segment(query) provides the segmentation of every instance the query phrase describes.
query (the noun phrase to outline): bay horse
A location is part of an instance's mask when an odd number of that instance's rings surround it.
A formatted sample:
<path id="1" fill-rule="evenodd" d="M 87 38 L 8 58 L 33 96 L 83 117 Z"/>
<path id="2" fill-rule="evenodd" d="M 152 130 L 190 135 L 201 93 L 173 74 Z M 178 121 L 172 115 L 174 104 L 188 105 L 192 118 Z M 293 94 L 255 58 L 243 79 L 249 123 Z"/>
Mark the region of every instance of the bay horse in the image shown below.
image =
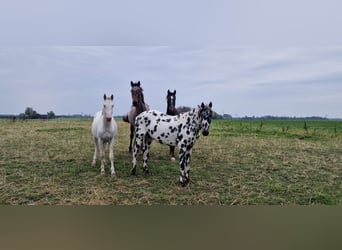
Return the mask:
<path id="1" fill-rule="evenodd" d="M 137 115 L 144 111 L 149 110 L 149 108 L 148 104 L 146 104 L 144 100 L 143 89 L 142 89 L 140 81 L 136 82 L 131 81 L 131 90 L 132 104 L 131 109 L 127 114 L 127 115 L 123 117 L 123 121 L 130 123 L 130 137 L 129 152 L 132 152 L 132 142 L 134 137 L 135 119 Z"/>
<path id="2" fill-rule="evenodd" d="M 173 115 L 171 116 L 178 115 L 189 111 L 192 109 L 189 107 L 183 107 L 185 106 L 177 107 L 176 109 L 176 91 L 175 89 L 172 93 L 170 90 L 168 90 L 167 95 L 167 109 L 166 114 L 169 115 Z M 175 150 L 175 146 L 170 146 L 170 155 L 171 161 L 175 161 L 174 150 Z"/>
<path id="3" fill-rule="evenodd" d="M 212 105 L 211 101 L 208 105 L 202 104 L 196 108 L 188 112 L 175 116 L 166 115 L 158 111 L 152 110 L 143 112 L 136 117 L 135 128 L 136 137 L 132 157 L 132 164 L 131 175 L 136 175 L 136 167 L 137 157 L 140 149 L 142 149 L 143 155 L 143 171 L 147 174 L 149 171 L 147 164 L 150 146 L 153 140 L 157 140 L 159 143 L 171 146 L 178 146 L 180 150 L 179 152 L 180 158 L 180 174 L 179 181 L 184 188 L 190 181 L 190 164 L 192 149 L 199 136 L 201 129 L 204 136 L 208 136 L 212 117 Z"/>
<path id="4" fill-rule="evenodd" d="M 114 177 L 116 176 L 114 165 L 114 154 L 113 150 L 114 144 L 114 138 L 116 135 L 118 130 L 117 125 L 113 117 L 114 100 L 114 96 L 112 95 L 109 97 L 104 94 L 104 102 L 102 111 L 97 112 L 93 119 L 92 126 L 92 134 L 94 139 L 95 145 L 94 155 L 93 157 L 92 166 L 96 165 L 97 150 L 100 152 L 101 162 L 101 175 L 105 175 L 105 144 L 108 143 L 109 145 L 109 156 L 111 164 L 111 176 Z"/>

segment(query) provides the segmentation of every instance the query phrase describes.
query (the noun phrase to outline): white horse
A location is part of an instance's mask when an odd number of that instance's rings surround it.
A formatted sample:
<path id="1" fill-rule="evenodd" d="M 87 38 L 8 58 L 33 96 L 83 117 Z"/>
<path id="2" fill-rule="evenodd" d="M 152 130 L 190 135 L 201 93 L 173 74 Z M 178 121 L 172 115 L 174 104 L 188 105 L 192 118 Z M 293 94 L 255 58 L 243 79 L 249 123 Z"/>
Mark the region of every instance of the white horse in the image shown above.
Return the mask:
<path id="1" fill-rule="evenodd" d="M 94 138 L 95 145 L 95 149 L 92 164 L 94 167 L 96 164 L 97 151 L 99 150 L 101 159 L 101 175 L 105 175 L 105 144 L 108 143 L 109 145 L 109 156 L 111 163 L 111 176 L 114 177 L 116 176 L 114 165 L 114 154 L 113 150 L 114 144 L 114 138 L 117 133 L 117 125 L 113 117 L 113 110 L 114 104 L 113 102 L 114 98 L 112 94 L 109 98 L 104 94 L 104 103 L 102 111 L 97 112 L 93 120 L 92 127 L 92 134 Z"/>

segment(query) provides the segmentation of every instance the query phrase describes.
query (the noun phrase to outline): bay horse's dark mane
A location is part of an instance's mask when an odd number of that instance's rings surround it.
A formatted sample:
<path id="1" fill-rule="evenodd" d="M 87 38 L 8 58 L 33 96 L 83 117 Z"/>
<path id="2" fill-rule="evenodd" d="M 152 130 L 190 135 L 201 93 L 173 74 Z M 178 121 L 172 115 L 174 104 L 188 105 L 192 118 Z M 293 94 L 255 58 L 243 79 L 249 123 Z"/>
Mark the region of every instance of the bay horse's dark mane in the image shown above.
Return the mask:
<path id="1" fill-rule="evenodd" d="M 176 108 L 175 106 L 176 104 L 176 91 L 175 89 L 172 93 L 169 89 L 167 95 L 167 109 L 166 113 L 169 115 L 177 115 L 190 111 L 191 109 L 190 107 L 182 106 Z"/>
<path id="2" fill-rule="evenodd" d="M 143 90 L 140 84 L 140 81 L 139 81 L 135 83 L 132 81 L 131 80 L 131 85 L 132 105 L 136 107 L 136 112 L 135 116 L 139 115 L 141 112 L 146 111 L 146 106 L 145 104 Z"/>
<path id="3" fill-rule="evenodd" d="M 183 106 L 179 106 L 181 107 L 177 107 L 176 109 L 179 114 L 187 112 L 191 110 L 191 108 L 189 107 Z"/>
<path id="4" fill-rule="evenodd" d="M 143 90 L 140 84 L 140 81 L 136 82 L 131 81 L 131 88 L 132 106 L 130 112 L 125 116 L 123 118 L 124 121 L 130 123 L 130 131 L 131 129 L 130 137 L 130 143 L 129 150 L 131 153 L 132 145 L 132 141 L 134 136 L 135 118 L 141 113 L 149 109 L 147 104 L 145 103 L 144 99 Z"/>

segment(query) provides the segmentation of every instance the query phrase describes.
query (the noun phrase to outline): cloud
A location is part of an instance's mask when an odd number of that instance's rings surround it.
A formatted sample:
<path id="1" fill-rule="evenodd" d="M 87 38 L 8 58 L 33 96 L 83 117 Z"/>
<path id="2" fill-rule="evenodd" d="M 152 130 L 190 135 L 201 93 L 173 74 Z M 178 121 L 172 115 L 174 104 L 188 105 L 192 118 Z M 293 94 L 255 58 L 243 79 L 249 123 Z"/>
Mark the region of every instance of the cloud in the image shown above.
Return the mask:
<path id="1" fill-rule="evenodd" d="M 101 108 L 103 93 L 114 93 L 116 106 L 114 113 L 118 115 L 125 114 L 131 105 L 130 94 L 130 81 L 140 80 L 144 89 L 145 99 L 153 109 L 166 110 L 166 93 L 168 89 L 177 89 L 177 105 L 195 106 L 203 102 L 213 101 L 214 107 L 217 112 L 244 115 L 263 115 L 267 114 L 304 116 L 309 115 L 325 115 L 342 117 L 338 105 L 342 104 L 340 99 L 342 75 L 342 48 L 336 47 L 303 49 L 299 48 L 273 49 L 262 49 L 247 47 L 202 47 L 198 48 L 154 46 L 56 46 L 28 47 L 0 47 L 0 81 L 5 84 L 0 85 L 0 113 L 21 113 L 27 105 L 35 108 L 38 112 L 45 113 L 51 110 L 58 114 L 71 114 L 76 113 L 93 114 Z M 295 103 L 302 103 L 300 110 L 295 107 Z"/>

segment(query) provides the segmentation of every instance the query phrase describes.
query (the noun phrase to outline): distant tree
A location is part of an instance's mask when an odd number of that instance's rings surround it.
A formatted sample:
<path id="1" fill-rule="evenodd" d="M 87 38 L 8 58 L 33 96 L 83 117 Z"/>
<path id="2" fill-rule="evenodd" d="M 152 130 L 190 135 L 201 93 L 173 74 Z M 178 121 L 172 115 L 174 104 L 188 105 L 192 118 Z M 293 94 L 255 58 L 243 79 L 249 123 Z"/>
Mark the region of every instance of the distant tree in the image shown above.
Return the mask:
<path id="1" fill-rule="evenodd" d="M 232 115 L 228 114 L 223 114 L 223 119 L 228 119 L 229 120 L 233 119 Z"/>
<path id="2" fill-rule="evenodd" d="M 52 111 L 48 112 L 47 113 L 47 119 L 54 119 L 55 117 L 55 113 Z"/>
<path id="3" fill-rule="evenodd" d="M 18 117 L 19 117 L 20 120 L 22 120 L 26 119 L 26 115 L 24 113 L 20 113 Z"/>
<path id="4" fill-rule="evenodd" d="M 28 107 L 25 109 L 25 113 L 24 114 L 26 118 L 32 119 L 36 119 L 40 117 L 40 116 L 32 107 Z"/>
<path id="5" fill-rule="evenodd" d="M 220 115 L 214 111 L 213 110 L 212 119 L 219 119 L 217 120 L 223 119 L 222 115 Z"/>

